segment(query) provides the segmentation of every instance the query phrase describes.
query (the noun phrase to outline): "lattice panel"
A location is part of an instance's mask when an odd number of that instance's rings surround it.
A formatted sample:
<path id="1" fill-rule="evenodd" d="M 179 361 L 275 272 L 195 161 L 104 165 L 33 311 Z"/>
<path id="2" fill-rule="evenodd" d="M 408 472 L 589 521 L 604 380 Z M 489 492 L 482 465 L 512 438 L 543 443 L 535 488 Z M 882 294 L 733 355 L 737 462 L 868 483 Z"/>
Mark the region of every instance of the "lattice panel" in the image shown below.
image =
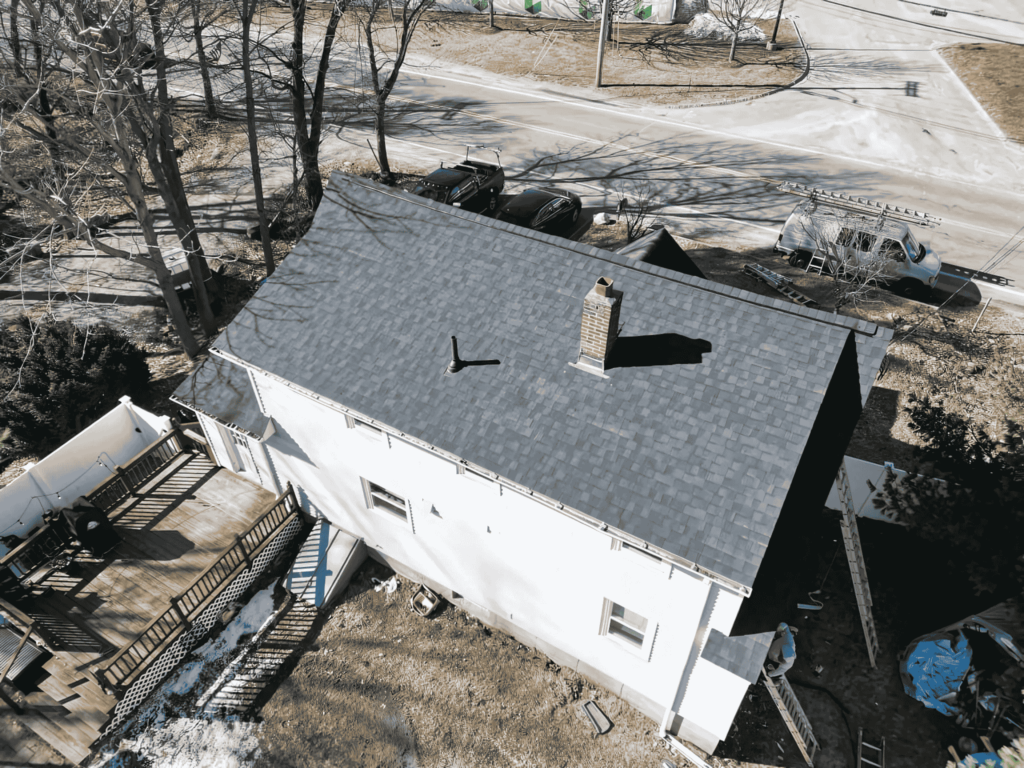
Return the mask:
<path id="1" fill-rule="evenodd" d="M 267 547 L 255 560 L 252 567 L 241 573 L 203 612 L 194 622 L 191 628 L 161 654 L 131 686 L 116 706 L 112 719 L 103 732 L 104 738 L 110 735 L 128 719 L 158 685 L 208 634 L 228 604 L 240 596 L 293 539 L 302 527 L 302 517 L 296 517 Z"/>

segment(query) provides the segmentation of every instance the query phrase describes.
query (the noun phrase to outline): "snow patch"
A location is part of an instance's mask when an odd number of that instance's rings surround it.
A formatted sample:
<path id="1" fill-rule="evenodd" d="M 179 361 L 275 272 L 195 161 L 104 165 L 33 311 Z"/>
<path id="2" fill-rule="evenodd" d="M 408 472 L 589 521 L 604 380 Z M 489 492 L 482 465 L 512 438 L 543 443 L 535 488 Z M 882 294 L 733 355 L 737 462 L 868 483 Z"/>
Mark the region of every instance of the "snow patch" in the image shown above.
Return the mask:
<path id="1" fill-rule="evenodd" d="M 686 35 L 701 39 L 731 39 L 732 33 L 728 27 L 711 13 L 702 13 L 695 16 L 684 31 Z M 739 41 L 762 41 L 766 39 L 766 34 L 756 26 L 751 26 L 741 31 L 738 37 Z"/>
<path id="2" fill-rule="evenodd" d="M 153 768 L 249 768 L 254 765 L 260 754 L 258 735 L 261 727 L 260 723 L 231 720 L 212 720 L 184 718 L 178 718 L 165 723 L 161 728 L 148 730 L 135 739 L 125 740 L 121 747 L 144 757 Z"/>

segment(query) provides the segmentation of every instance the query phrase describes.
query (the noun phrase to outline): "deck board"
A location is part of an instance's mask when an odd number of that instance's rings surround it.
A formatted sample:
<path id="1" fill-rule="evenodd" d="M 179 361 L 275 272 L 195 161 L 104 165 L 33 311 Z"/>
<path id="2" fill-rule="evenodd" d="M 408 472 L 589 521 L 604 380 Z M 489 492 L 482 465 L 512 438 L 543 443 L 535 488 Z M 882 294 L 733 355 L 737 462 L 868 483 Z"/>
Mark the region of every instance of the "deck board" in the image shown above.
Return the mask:
<path id="1" fill-rule="evenodd" d="M 48 629 L 56 647 L 54 657 L 43 666 L 50 676 L 40 683 L 39 711 L 25 717 L 25 724 L 76 763 L 92 746 L 116 701 L 101 690 L 93 675 L 93 668 L 135 639 L 152 620 L 169 608 L 171 598 L 181 595 L 274 501 L 275 495 L 224 469 L 216 467 L 202 454 L 182 454 L 110 513 L 115 529 L 124 539 L 105 560 L 85 557 L 76 560 L 77 569 L 72 575 L 56 571 L 36 586 L 44 591 L 24 608 Z"/>

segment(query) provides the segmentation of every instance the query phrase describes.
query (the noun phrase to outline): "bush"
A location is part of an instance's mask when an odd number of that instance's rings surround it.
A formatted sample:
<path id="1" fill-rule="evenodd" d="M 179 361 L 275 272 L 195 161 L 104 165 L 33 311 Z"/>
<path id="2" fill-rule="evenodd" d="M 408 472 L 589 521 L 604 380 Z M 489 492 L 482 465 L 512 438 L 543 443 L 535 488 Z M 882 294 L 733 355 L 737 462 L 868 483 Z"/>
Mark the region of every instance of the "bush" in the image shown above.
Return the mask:
<path id="1" fill-rule="evenodd" d="M 990 595 L 990 600 L 1015 599 L 1024 610 L 1024 427 L 1006 419 L 992 435 L 979 425 L 945 409 L 942 402 L 910 396 L 910 426 L 925 444 L 915 451 L 918 466 L 902 480 L 889 470 L 875 506 L 907 525 L 912 532 L 935 547 L 937 556 L 944 557 L 949 568 L 966 574 L 978 595 Z M 942 478 L 946 483 L 936 483 L 931 478 Z"/>
<path id="2" fill-rule="evenodd" d="M 56 321 L 51 318 L 38 321 L 23 316 L 6 323 L 0 336 L 0 428 L 10 429 L 10 437 L 0 448 L 0 455 L 17 456 L 32 453 L 42 454 L 56 447 L 114 407 L 122 395 L 135 395 L 147 385 L 149 374 L 144 353 L 112 328 L 100 325 L 81 330 L 68 321 Z"/>

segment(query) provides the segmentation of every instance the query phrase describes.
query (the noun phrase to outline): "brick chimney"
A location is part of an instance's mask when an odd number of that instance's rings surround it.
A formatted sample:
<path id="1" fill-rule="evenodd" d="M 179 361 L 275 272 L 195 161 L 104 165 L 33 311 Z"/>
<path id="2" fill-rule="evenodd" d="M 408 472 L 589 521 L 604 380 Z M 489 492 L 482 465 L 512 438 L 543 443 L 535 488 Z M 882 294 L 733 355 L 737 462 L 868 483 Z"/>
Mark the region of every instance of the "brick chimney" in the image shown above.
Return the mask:
<path id="1" fill-rule="evenodd" d="M 581 327 L 581 339 L 579 363 L 604 371 L 619 331 L 619 312 L 623 292 L 613 290 L 613 279 L 600 277 L 584 299 Z"/>

